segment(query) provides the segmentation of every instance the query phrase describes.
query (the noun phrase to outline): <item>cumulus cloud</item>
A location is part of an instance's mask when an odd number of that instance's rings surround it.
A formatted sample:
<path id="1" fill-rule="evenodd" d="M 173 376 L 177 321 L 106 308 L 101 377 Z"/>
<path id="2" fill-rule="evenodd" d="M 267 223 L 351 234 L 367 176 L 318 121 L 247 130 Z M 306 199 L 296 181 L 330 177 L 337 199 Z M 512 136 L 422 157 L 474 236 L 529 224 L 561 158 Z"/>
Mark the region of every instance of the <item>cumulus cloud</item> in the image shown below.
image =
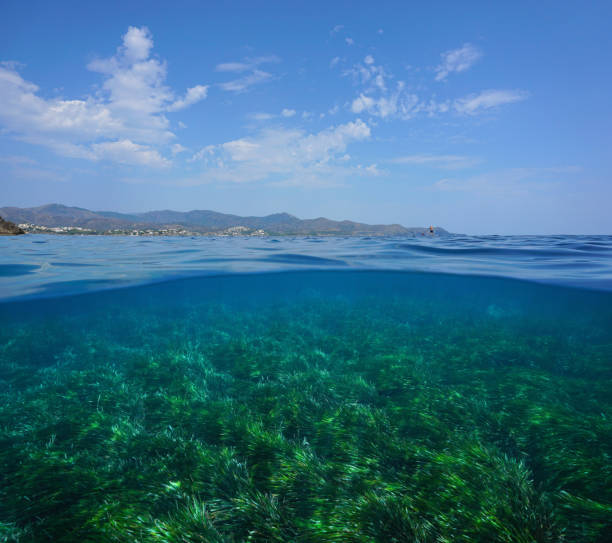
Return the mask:
<path id="1" fill-rule="evenodd" d="M 80 99 L 44 98 L 39 95 L 39 89 L 35 84 L 23 79 L 13 63 L 0 64 L 0 125 L 15 138 L 35 144 L 47 146 L 60 155 L 95 160 L 109 160 L 117 163 L 164 167 L 169 164 L 158 149 L 170 145 L 175 136 L 170 130 L 166 112 L 182 109 L 206 97 L 207 87 L 201 84 L 188 89 L 183 98 L 177 98 L 173 90 L 166 85 L 166 63 L 150 56 L 153 45 L 152 35 L 146 27 L 129 27 L 115 54 L 109 58 L 97 59 L 89 63 L 88 69 L 102 75 L 103 83 L 95 94 Z"/>
<path id="2" fill-rule="evenodd" d="M 134 27 L 129 27 L 127 32 L 124 36 L 123 43 L 123 54 L 130 62 L 137 62 L 147 59 L 153 46 L 153 41 L 149 30 L 145 27 L 140 28 Z"/>
<path id="3" fill-rule="evenodd" d="M 221 182 L 246 182 L 263 181 L 276 184 L 298 184 L 313 185 L 337 184 L 349 175 L 357 173 L 359 168 L 347 166 L 343 160 L 347 148 L 351 143 L 365 140 L 370 137 L 370 127 L 358 118 L 356 121 L 328 128 L 316 133 L 310 133 L 297 129 L 272 128 L 263 130 L 253 137 L 234 140 L 215 146 L 207 146 L 194 155 L 193 160 L 201 161 L 205 169 L 199 179 L 202 183 L 214 181 Z M 364 169 L 362 175 L 368 172 Z"/>
<path id="4" fill-rule="evenodd" d="M 455 100 L 454 105 L 455 110 L 459 113 L 472 115 L 502 105 L 518 102 L 524 100 L 528 97 L 528 92 L 521 90 L 487 90 L 479 93 L 470 95 L 466 97 Z"/>
<path id="5" fill-rule="evenodd" d="M 460 73 L 470 68 L 482 56 L 482 52 L 472 44 L 466 43 L 460 48 L 448 51 L 441 54 L 442 60 L 435 70 L 436 72 L 435 81 L 443 81 L 452 73 Z"/>
<path id="6" fill-rule="evenodd" d="M 287 118 L 295 116 L 296 112 L 296 110 L 292 109 L 288 109 L 286 108 L 282 110 L 281 114 L 282 116 Z"/>

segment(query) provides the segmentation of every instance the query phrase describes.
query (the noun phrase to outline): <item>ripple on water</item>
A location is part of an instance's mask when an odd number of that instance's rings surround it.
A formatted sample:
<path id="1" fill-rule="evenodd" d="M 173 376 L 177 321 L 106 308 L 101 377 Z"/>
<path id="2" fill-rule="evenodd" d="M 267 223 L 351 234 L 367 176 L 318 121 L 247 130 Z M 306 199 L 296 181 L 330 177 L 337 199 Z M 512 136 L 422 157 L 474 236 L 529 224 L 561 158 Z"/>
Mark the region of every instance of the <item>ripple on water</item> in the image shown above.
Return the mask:
<path id="1" fill-rule="evenodd" d="M 0 277 L 10 277 L 21 276 L 31 274 L 36 270 L 40 267 L 36 265 L 19 264 L 0 264 Z"/>
<path id="2" fill-rule="evenodd" d="M 336 266 L 345 266 L 348 264 L 342 260 L 321 257 L 309 255 L 288 253 L 281 253 L 269 255 L 262 260 L 280 263 L 299 264 L 329 265 Z"/>

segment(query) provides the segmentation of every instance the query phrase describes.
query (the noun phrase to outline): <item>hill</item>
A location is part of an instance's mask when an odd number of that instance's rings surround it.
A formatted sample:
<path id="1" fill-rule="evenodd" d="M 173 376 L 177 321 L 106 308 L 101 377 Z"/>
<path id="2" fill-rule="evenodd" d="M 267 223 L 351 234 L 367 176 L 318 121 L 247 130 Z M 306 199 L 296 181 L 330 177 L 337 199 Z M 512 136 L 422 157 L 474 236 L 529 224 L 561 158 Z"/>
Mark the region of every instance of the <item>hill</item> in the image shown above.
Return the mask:
<path id="1" fill-rule="evenodd" d="M 103 233 L 115 230 L 126 230 L 171 228 L 181 227 L 195 233 L 214 233 L 237 227 L 242 227 L 252 230 L 262 230 L 269 235 L 343 235 L 347 236 L 364 235 L 382 236 L 387 235 L 413 235 L 428 231 L 425 227 L 405 227 L 399 224 L 381 225 L 372 225 L 347 220 L 337 221 L 322 217 L 313 219 L 300 219 L 287 213 L 279 213 L 261 217 L 251 216 L 244 217 L 207 210 L 196 210 L 185 212 L 163 210 L 129 214 L 106 211 L 93 211 L 83 208 L 66 206 L 59 204 L 50 204 L 29 208 L 6 207 L 0 208 L 0 214 L 16 223 L 49 227 L 75 227 L 90 230 L 96 233 Z M 435 227 L 438 234 L 448 234 L 444 229 Z"/>

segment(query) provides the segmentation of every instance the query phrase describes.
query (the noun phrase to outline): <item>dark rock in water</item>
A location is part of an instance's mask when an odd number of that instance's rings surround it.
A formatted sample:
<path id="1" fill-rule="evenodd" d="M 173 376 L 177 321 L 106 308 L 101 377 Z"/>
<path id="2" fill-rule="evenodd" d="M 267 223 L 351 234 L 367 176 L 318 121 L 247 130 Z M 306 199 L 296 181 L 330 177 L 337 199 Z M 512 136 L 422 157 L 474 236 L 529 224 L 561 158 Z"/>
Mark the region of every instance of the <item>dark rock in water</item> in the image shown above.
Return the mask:
<path id="1" fill-rule="evenodd" d="M 14 235 L 25 234 L 24 230 L 23 230 L 13 223 L 5 220 L 0 216 L 0 235 Z"/>

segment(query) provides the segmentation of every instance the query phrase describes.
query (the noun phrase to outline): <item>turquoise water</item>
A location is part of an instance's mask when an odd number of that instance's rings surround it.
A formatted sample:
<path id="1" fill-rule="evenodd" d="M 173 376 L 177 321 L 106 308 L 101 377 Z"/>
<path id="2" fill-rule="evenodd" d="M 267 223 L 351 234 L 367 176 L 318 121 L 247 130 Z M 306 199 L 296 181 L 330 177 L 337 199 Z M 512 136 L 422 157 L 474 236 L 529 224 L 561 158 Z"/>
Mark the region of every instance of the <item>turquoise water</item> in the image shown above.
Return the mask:
<path id="1" fill-rule="evenodd" d="M 0 507 L 0 541 L 134 541 L 179 542 L 306 541 L 507 542 L 610 541 L 612 532 L 612 276 L 611 237 L 376 239 L 155 239 L 24 236 L 0 239 Z"/>

